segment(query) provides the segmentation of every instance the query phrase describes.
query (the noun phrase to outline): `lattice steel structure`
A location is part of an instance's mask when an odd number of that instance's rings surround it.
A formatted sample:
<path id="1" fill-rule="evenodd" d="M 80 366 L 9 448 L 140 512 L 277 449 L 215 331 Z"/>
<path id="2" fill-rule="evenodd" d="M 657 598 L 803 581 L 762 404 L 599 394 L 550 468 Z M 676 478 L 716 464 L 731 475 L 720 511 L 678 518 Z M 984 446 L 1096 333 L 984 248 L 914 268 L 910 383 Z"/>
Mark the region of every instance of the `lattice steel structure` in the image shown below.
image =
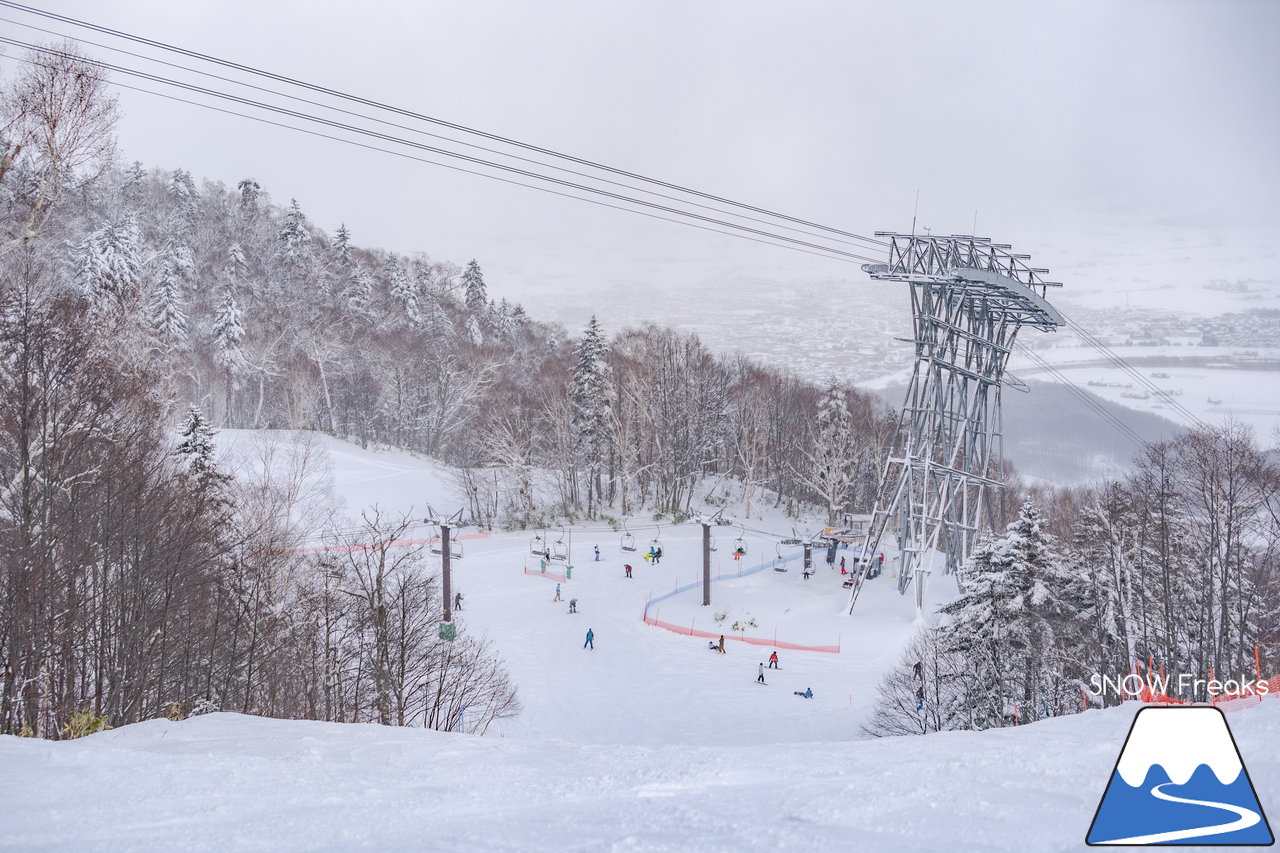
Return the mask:
<path id="1" fill-rule="evenodd" d="M 1048 333 L 1065 324 L 1061 314 L 1045 299 L 1048 288 L 1062 285 L 1042 278 L 1049 271 L 1028 266 L 1029 255 L 1011 253 L 1009 245 L 966 235 L 939 236 L 877 232 L 890 240 L 888 263 L 862 266 L 873 279 L 907 282 L 911 288 L 916 359 L 891 451 L 880 480 L 877 501 L 863 553 L 866 559 L 878 553 L 880 540 L 893 524 L 901 555 L 897 585 L 904 595 L 914 579 L 917 607 L 923 607 L 925 581 L 935 549 L 944 551 L 947 573 L 958 571 L 984 521 L 995 515 L 993 501 L 1001 486 L 1001 384 L 1008 356 L 1020 327 L 1032 326 Z M 867 573 L 864 569 L 851 593 L 849 612 L 853 610 Z"/>

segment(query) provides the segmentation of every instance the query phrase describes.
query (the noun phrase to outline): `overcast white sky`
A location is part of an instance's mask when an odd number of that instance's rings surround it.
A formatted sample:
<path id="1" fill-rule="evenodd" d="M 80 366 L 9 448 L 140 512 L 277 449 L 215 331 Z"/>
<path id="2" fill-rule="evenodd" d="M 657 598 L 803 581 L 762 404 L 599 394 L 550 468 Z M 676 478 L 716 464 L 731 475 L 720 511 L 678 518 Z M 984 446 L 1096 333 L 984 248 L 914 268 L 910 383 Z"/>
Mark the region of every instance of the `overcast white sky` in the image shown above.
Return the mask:
<path id="1" fill-rule="evenodd" d="M 977 230 L 1035 253 L 1041 235 L 1083 231 L 1101 221 L 1179 221 L 1221 233 L 1246 223 L 1280 223 L 1280 52 L 1280 2 L 1252 2 L 754 2 L 556 0 L 552 2 L 270 2 L 242 0 L 43 0 L 44 8 L 861 233 L 909 227 L 916 190 L 921 190 L 920 222 L 937 232 Z M 729 269 L 800 269 L 813 275 L 862 276 L 854 267 L 704 234 L 125 92 L 119 138 L 126 157 L 231 183 L 253 175 L 278 203 L 295 196 L 313 221 L 330 232 L 345 221 L 357 242 L 461 261 L 474 257 L 515 280 L 575 286 L 621 277 L 696 277 Z M 0 21 L 7 34 L 30 39 L 31 32 Z M 36 21 L 5 9 L 5 19 Z"/>

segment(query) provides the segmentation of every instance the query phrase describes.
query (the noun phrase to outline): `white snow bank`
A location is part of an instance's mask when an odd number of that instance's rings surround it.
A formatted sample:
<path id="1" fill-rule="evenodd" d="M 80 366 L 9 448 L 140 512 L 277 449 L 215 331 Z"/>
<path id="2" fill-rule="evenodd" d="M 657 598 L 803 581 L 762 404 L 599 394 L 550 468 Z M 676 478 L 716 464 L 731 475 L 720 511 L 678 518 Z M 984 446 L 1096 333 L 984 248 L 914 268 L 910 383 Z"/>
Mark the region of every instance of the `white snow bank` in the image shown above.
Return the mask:
<path id="1" fill-rule="evenodd" d="M 1080 849 L 1137 704 L 1012 729 L 869 741 L 723 747 L 575 745 L 559 741 L 485 738 L 406 729 L 275 720 L 217 714 L 176 723 L 152 721 L 61 744 L 0 736 L 0 849 L 31 851 L 340 851 L 363 849 L 382 851 L 745 850 L 1039 851 Z M 1266 702 L 1229 720 L 1264 807 L 1280 813 L 1280 702 Z M 629 710 L 619 702 L 618 726 L 626 726 Z"/>

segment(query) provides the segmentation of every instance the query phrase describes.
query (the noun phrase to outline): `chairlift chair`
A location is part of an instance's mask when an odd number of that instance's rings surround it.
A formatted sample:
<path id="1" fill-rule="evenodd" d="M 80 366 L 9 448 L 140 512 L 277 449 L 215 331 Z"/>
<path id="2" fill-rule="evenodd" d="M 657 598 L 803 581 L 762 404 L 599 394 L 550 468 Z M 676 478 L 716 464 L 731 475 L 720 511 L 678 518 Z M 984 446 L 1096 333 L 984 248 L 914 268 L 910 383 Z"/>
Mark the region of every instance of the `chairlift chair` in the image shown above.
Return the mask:
<path id="1" fill-rule="evenodd" d="M 658 525 L 658 531 L 655 535 L 649 542 L 649 547 L 651 551 L 655 551 L 661 548 L 660 533 L 661 529 L 661 525 Z"/>
<path id="2" fill-rule="evenodd" d="M 792 536 L 783 538 L 780 543 L 781 545 L 796 546 L 803 544 L 801 538 L 797 535 L 794 527 L 792 527 Z"/>
<path id="3" fill-rule="evenodd" d="M 734 551 L 744 557 L 748 554 L 748 545 L 745 539 L 745 526 L 742 526 L 740 534 L 734 541 Z"/>
<path id="4" fill-rule="evenodd" d="M 781 550 L 782 542 L 780 542 L 775 545 L 777 555 L 774 562 L 773 569 L 776 572 L 784 573 L 788 571 L 785 558 L 782 555 Z"/>
<path id="5" fill-rule="evenodd" d="M 629 530 L 624 519 L 624 533 L 621 539 L 620 548 L 622 551 L 635 552 L 637 549 L 634 536 Z"/>
<path id="6" fill-rule="evenodd" d="M 545 541 L 541 535 L 535 534 L 530 543 L 530 553 L 535 556 L 546 556 L 548 551 Z"/>
<path id="7" fill-rule="evenodd" d="M 549 560 L 556 561 L 567 562 L 568 556 L 568 549 L 564 541 L 565 532 L 562 526 L 560 538 L 551 544 L 549 555 Z"/>

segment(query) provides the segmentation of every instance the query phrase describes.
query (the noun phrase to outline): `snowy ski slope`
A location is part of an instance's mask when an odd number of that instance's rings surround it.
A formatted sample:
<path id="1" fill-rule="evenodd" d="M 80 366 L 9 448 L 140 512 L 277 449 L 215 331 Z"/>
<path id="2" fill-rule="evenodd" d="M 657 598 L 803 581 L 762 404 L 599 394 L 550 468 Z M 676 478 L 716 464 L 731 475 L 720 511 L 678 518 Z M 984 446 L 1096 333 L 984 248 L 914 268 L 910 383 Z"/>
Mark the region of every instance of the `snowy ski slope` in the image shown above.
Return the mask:
<path id="1" fill-rule="evenodd" d="M 61 744 L 0 736 L 0 850 L 55 851 L 493 850 L 497 851 L 720 850 L 1078 850 L 1137 706 L 1054 720 L 1021 729 L 866 741 L 858 733 L 882 671 L 895 661 L 914 624 L 911 599 L 898 596 L 888 576 L 869 583 L 853 618 L 842 615 L 847 596 L 819 556 L 815 579 L 767 570 L 740 579 L 729 551 L 734 529 L 718 528 L 712 608 L 702 608 L 696 589 L 660 602 L 662 620 L 712 629 L 715 611 L 726 611 L 724 623 L 755 618 L 749 633 L 803 643 L 840 645 L 840 654 L 780 651 L 782 668 L 755 684 L 757 666 L 770 649 L 729 641 L 726 656 L 707 651 L 706 642 L 642 624 L 644 602 L 696 578 L 699 527 L 663 527 L 664 561 L 656 568 L 630 555 L 635 578 L 625 579 L 618 534 L 577 532 L 573 537 L 573 575 L 563 594 L 578 598 L 580 614 L 553 600 L 555 582 L 527 574 L 529 533 L 467 540 L 454 585 L 466 596 L 460 622 L 493 639 L 519 687 L 525 713 L 486 737 L 213 714 L 177 723 L 152 721 Z M 326 437 L 335 487 L 353 516 L 369 500 L 405 513 L 425 499 L 449 507 L 451 489 L 445 469 L 406 453 L 367 451 Z M 1265 809 L 1280 790 L 1280 702 L 1267 702 L 1230 720 Z M 748 566 L 778 553 L 774 543 L 748 532 Z M 768 516 L 751 526 L 788 532 L 791 524 Z M 945 598 L 951 584 L 942 578 L 931 587 L 934 601 Z M 595 631 L 595 650 L 582 649 L 586 628 Z M 642 547 L 655 531 L 634 529 Z M 792 694 L 812 686 L 812 701 Z"/>

